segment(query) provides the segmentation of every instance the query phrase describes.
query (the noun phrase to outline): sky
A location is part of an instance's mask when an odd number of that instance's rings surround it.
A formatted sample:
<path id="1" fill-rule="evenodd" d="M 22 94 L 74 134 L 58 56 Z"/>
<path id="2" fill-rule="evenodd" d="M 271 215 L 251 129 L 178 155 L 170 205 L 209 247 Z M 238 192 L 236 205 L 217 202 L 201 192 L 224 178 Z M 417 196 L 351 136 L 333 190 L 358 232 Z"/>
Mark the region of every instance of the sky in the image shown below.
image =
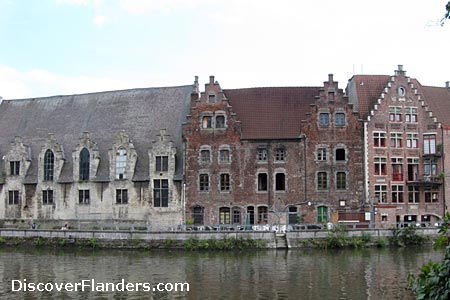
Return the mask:
<path id="1" fill-rule="evenodd" d="M 353 74 L 393 74 L 399 64 L 403 65 L 409 76 L 416 78 L 424 85 L 443 86 L 450 80 L 450 19 L 444 27 L 439 25 L 447 0 L 343 0 L 339 1 L 325 0 L 304 1 L 299 0 L 53 0 L 0 0 L 0 96 L 6 99 L 30 98 L 66 94 L 73 94 L 135 88 L 190 85 L 198 75 L 201 88 L 213 74 L 223 89 L 271 86 L 321 86 L 331 72 L 343 89 Z"/>

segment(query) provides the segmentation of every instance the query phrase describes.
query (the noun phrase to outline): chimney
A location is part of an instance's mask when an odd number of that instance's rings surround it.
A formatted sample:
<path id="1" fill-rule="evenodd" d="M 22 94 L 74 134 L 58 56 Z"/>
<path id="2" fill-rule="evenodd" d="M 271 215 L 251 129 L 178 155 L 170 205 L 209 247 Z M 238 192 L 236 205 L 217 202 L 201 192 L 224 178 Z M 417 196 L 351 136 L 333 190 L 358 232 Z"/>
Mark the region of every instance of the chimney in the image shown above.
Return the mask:
<path id="1" fill-rule="evenodd" d="M 214 76 L 211 75 L 210 78 L 210 82 L 209 82 L 212 86 L 214 83 Z"/>
<path id="2" fill-rule="evenodd" d="M 333 74 L 328 74 L 328 79 L 329 83 L 333 83 Z"/>
<path id="3" fill-rule="evenodd" d="M 398 69 L 395 71 L 395 75 L 405 75 L 405 71 L 403 69 L 403 65 L 398 65 Z"/>
<path id="4" fill-rule="evenodd" d="M 448 89 L 450 89 L 450 81 L 446 81 L 445 83 L 445 87 Z M 1 100 L 1 96 L 0 98 Z"/>

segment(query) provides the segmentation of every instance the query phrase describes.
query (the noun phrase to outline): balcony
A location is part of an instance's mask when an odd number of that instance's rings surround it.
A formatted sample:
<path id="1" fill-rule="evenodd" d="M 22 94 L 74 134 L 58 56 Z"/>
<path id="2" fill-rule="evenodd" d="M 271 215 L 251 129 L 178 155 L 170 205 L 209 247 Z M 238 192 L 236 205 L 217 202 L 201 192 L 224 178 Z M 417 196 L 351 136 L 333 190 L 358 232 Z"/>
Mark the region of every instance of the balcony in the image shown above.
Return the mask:
<path id="1" fill-rule="evenodd" d="M 442 185 L 443 181 L 443 180 L 440 176 L 434 175 L 428 175 L 424 174 L 426 175 L 418 176 L 413 180 L 408 180 L 407 183 L 409 185 L 413 185 L 432 186 L 438 186 Z"/>

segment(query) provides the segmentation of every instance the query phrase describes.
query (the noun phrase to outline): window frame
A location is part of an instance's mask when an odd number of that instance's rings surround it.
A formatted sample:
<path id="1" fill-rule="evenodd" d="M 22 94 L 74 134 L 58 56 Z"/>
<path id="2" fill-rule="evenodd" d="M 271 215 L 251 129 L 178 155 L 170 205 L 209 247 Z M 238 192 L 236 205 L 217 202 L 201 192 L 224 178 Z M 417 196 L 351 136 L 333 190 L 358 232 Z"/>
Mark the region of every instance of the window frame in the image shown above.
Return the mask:
<path id="1" fill-rule="evenodd" d="M 90 203 L 90 190 L 88 189 L 79 189 L 79 205 L 89 205 Z"/>
<path id="2" fill-rule="evenodd" d="M 53 205 L 54 203 L 54 195 L 53 190 L 49 189 L 45 190 L 42 190 L 42 204 L 45 205 Z"/>
<path id="3" fill-rule="evenodd" d="M 318 171 L 316 177 L 317 181 L 317 190 L 321 191 L 326 190 L 328 190 L 328 173 L 324 171 L 320 171 L 319 173 Z"/>
<path id="4" fill-rule="evenodd" d="M 220 192 L 230 192 L 231 190 L 231 177 L 229 173 L 221 173 L 219 176 L 219 188 Z"/>
<path id="5" fill-rule="evenodd" d="M 153 182 L 153 206 L 156 207 L 168 207 L 169 201 L 169 180 L 167 179 L 154 179 Z"/>
<path id="6" fill-rule="evenodd" d="M 44 155 L 44 176 L 43 180 L 46 181 L 53 181 L 54 179 L 55 158 L 53 151 L 51 149 L 47 149 Z"/>
<path id="7" fill-rule="evenodd" d="M 376 148 L 385 148 L 386 146 L 387 133 L 383 131 L 377 131 L 373 132 L 373 147 Z"/>
<path id="8" fill-rule="evenodd" d="M 19 190 L 9 190 L 8 193 L 8 205 L 20 205 L 21 201 L 21 194 Z"/>
<path id="9" fill-rule="evenodd" d="M 16 161 L 10 161 L 10 175 L 13 176 L 19 176 L 20 174 L 20 161 L 14 160 Z"/>
<path id="10" fill-rule="evenodd" d="M 159 155 L 155 156 L 155 171 L 158 172 L 168 172 L 169 166 L 169 156 L 167 155 Z"/>
<path id="11" fill-rule="evenodd" d="M 128 200 L 128 189 L 116 189 L 116 204 L 119 205 L 124 205 L 129 203 Z"/>
<path id="12" fill-rule="evenodd" d="M 116 180 L 123 180 L 127 179 L 126 172 L 127 165 L 127 161 L 128 155 L 127 157 L 128 152 L 125 148 L 121 147 L 117 149 L 115 159 L 115 176 Z"/>
<path id="13" fill-rule="evenodd" d="M 79 156 L 79 180 L 84 181 L 89 180 L 90 167 L 90 154 L 89 150 L 85 147 L 80 151 Z"/>
<path id="14" fill-rule="evenodd" d="M 330 125 L 330 113 L 320 112 L 319 115 L 319 127 L 329 127 Z"/>
<path id="15" fill-rule="evenodd" d="M 336 127 L 345 127 L 346 125 L 346 114 L 343 112 L 336 112 L 334 115 L 334 121 Z"/>
<path id="16" fill-rule="evenodd" d="M 347 173 L 342 171 L 338 171 L 337 173 L 336 171 L 336 190 L 346 190 L 347 188 Z"/>
<path id="17" fill-rule="evenodd" d="M 198 179 L 199 177 L 199 192 L 209 192 L 210 190 L 210 175 L 207 173 L 200 173 Z"/>

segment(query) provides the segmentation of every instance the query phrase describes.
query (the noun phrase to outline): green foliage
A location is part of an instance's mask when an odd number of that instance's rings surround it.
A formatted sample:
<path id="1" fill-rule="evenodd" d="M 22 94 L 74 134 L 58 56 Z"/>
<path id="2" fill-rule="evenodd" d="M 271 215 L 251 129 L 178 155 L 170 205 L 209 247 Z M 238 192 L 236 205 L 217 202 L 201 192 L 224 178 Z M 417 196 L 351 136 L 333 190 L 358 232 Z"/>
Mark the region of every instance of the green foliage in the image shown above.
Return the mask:
<path id="1" fill-rule="evenodd" d="M 200 240 L 195 238 L 191 238 L 185 241 L 183 245 L 185 250 L 238 250 L 249 249 L 262 248 L 266 247 L 266 242 L 258 240 L 254 240 L 250 238 L 240 238 L 211 239 L 205 240 Z"/>
<path id="2" fill-rule="evenodd" d="M 98 241 L 95 237 L 91 237 L 93 238 L 88 239 L 86 243 L 87 246 L 93 248 L 93 249 L 97 247 L 98 247 Z"/>
<path id="3" fill-rule="evenodd" d="M 343 227 L 335 227 L 335 229 L 329 231 L 327 236 L 325 240 L 316 244 L 321 248 L 356 248 L 356 249 L 368 247 L 371 241 L 372 237 L 369 233 L 364 233 L 360 236 L 348 237 L 346 228 L 342 226 Z"/>
<path id="4" fill-rule="evenodd" d="M 388 243 L 387 239 L 383 237 L 382 237 L 378 239 L 376 243 L 377 247 L 382 248 L 383 248 L 387 247 Z"/>
<path id="5" fill-rule="evenodd" d="M 444 218 L 444 223 L 439 228 L 439 238 L 435 245 L 435 248 L 447 247 L 443 261 L 439 263 L 430 262 L 426 265 L 422 266 L 420 274 L 416 276 L 411 273 L 408 277 L 409 287 L 416 295 L 416 299 L 446 300 L 450 298 L 450 250 L 449 235 L 450 215 L 448 212 Z"/>
<path id="6" fill-rule="evenodd" d="M 402 247 L 409 245 L 419 245 L 423 244 L 426 240 L 427 239 L 423 236 L 418 234 L 417 232 L 417 228 L 414 224 L 410 224 L 412 225 L 406 227 L 400 228 L 393 228 L 392 231 L 392 235 L 389 239 L 389 244 L 393 246 Z"/>
<path id="7" fill-rule="evenodd" d="M 6 243 L 6 239 L 4 237 L 0 236 L 0 245 L 2 245 Z"/>
<path id="8" fill-rule="evenodd" d="M 43 238 L 39 236 L 36 240 L 35 242 L 35 246 L 38 247 L 42 247 L 44 243 L 44 238 Z"/>

